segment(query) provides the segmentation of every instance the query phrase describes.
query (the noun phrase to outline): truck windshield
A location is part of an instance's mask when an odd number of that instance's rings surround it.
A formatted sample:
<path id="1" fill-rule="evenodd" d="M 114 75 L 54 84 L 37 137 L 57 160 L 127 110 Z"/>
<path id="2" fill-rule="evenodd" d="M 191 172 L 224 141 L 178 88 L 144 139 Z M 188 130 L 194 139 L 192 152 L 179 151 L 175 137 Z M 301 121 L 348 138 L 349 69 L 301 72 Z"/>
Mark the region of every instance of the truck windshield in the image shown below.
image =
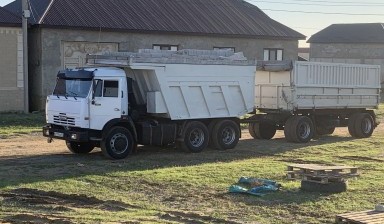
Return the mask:
<path id="1" fill-rule="evenodd" d="M 57 81 L 56 86 L 54 90 L 53 95 L 68 97 L 73 97 L 76 99 L 77 97 L 84 98 L 88 96 L 92 82 L 92 80 L 90 79 L 68 79 L 58 78 Z"/>

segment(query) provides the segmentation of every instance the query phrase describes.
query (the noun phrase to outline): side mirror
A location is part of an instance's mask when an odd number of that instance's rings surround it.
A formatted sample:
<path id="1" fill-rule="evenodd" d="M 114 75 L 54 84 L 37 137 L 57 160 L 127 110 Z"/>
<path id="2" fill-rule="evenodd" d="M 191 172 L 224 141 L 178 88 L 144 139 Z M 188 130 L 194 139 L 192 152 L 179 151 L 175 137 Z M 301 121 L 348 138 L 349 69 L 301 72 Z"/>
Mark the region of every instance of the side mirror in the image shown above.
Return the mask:
<path id="1" fill-rule="evenodd" d="M 92 89 L 91 100 L 91 104 L 94 105 L 95 103 L 95 96 L 96 86 L 97 88 L 96 84 L 96 80 L 93 80 Z"/>

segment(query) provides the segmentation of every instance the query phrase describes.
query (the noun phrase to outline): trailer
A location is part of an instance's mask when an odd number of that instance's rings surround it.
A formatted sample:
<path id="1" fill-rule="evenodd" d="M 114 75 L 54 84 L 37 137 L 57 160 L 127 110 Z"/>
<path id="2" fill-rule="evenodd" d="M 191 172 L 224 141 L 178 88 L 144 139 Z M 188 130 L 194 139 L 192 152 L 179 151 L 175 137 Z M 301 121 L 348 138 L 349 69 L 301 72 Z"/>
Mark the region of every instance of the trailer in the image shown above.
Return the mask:
<path id="1" fill-rule="evenodd" d="M 357 138 L 363 138 L 370 137 L 374 129 L 378 124 L 373 110 L 378 108 L 380 101 L 380 66 L 376 65 L 346 64 L 290 61 L 273 63 L 269 62 L 259 62 L 257 72 L 257 79 L 255 79 L 255 108 L 258 113 L 248 119 L 250 134 L 257 139 L 271 139 L 275 134 L 277 130 L 284 130 L 285 139 L 290 142 L 309 142 L 314 136 L 332 134 L 336 127 L 347 127 L 351 136 Z"/>
<path id="2" fill-rule="evenodd" d="M 241 135 L 239 117 L 254 111 L 254 90 L 256 62 L 247 60 L 242 54 L 226 50 L 215 51 L 195 50 L 167 51 L 141 50 L 137 53 L 125 52 L 103 55 L 87 55 L 88 67 L 63 70 L 58 73 L 56 86 L 52 94 L 47 97 L 46 110 L 47 125 L 43 129 L 43 134 L 50 142 L 53 138 L 64 140 L 69 150 L 74 153 L 89 153 L 95 147 L 100 147 L 104 155 L 113 159 L 123 159 L 136 149 L 137 144 L 161 146 L 176 144 L 178 148 L 191 152 L 200 152 L 208 146 L 221 150 L 235 148 Z"/>

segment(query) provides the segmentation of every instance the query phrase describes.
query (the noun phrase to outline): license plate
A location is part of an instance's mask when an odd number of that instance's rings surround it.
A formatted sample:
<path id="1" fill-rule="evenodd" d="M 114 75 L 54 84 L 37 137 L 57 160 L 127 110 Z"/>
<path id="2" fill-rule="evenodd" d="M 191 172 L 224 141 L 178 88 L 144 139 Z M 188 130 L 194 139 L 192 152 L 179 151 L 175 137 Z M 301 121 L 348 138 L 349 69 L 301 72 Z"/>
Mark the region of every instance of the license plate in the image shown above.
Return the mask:
<path id="1" fill-rule="evenodd" d="M 60 138 L 64 137 L 64 133 L 58 132 L 54 132 L 54 136 L 57 137 L 62 137 Z"/>

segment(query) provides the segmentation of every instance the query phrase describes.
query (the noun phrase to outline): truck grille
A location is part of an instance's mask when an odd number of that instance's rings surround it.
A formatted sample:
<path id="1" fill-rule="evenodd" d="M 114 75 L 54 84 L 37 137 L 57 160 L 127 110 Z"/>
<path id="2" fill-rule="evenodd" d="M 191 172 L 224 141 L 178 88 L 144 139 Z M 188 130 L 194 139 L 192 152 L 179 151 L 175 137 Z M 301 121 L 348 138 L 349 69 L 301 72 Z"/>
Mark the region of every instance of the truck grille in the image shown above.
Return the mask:
<path id="1" fill-rule="evenodd" d="M 60 115 L 55 115 L 53 116 L 53 120 L 55 124 L 64 125 L 76 126 L 75 125 L 75 118 L 66 116 L 66 114 L 58 114 Z"/>

